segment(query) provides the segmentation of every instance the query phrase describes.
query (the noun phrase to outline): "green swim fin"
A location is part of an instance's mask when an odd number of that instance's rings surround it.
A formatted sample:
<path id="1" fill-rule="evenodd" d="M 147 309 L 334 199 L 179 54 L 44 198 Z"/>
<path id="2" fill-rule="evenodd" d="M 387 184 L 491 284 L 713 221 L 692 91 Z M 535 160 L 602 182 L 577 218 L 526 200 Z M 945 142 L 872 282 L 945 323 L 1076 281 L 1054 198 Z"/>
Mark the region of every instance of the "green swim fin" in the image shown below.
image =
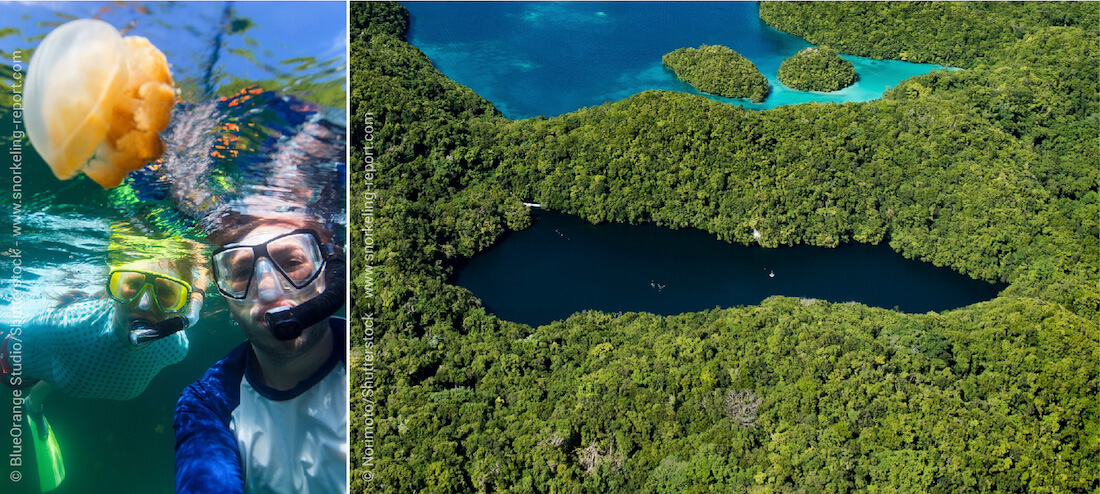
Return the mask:
<path id="1" fill-rule="evenodd" d="M 40 426 L 35 419 L 29 420 L 31 434 L 34 439 L 35 456 L 40 480 L 41 491 L 46 492 L 56 489 L 65 478 L 65 471 L 61 452 L 51 426 L 43 416 L 42 421 L 47 433 L 45 439 L 41 438 L 38 430 Z"/>

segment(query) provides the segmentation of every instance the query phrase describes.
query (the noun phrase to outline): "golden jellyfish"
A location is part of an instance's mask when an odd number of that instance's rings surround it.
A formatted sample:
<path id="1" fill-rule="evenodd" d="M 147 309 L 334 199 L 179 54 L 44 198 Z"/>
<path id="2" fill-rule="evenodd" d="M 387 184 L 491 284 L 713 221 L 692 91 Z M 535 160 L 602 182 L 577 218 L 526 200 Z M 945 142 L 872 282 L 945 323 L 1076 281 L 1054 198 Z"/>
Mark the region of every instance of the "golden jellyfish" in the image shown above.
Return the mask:
<path id="1" fill-rule="evenodd" d="M 105 188 L 115 187 L 132 171 L 140 169 L 163 154 L 164 145 L 158 134 L 167 127 L 176 95 L 166 57 L 147 38 L 133 36 L 124 37 L 110 24 L 98 20 L 82 19 L 64 24 L 47 35 L 35 52 L 28 68 L 25 92 L 25 120 L 28 137 L 56 176 L 65 181 L 81 171 Z"/>

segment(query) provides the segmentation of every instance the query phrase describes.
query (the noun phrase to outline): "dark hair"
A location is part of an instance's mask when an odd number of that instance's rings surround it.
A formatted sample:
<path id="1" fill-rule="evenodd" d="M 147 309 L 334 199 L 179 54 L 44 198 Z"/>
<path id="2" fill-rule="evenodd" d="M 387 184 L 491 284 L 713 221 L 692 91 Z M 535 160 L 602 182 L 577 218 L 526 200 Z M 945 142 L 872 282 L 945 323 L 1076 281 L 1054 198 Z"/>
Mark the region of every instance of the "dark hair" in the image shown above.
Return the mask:
<path id="1" fill-rule="evenodd" d="M 231 212 L 220 217 L 216 229 L 208 233 L 207 239 L 218 247 L 242 241 L 252 231 L 262 226 L 274 225 L 286 227 L 288 231 L 303 228 L 311 229 L 317 232 L 322 242 L 331 243 L 333 236 L 331 231 L 323 227 L 321 222 L 315 218 L 299 214 L 290 214 L 275 216 L 261 216 Z"/>

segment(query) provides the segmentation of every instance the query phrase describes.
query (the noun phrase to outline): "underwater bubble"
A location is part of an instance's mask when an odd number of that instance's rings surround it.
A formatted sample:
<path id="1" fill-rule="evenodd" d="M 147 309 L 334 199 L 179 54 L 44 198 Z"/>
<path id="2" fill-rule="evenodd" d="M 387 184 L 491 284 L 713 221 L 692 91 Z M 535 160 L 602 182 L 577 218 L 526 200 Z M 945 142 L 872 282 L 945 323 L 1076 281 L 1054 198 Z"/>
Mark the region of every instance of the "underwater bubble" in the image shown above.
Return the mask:
<path id="1" fill-rule="evenodd" d="M 107 189 L 119 185 L 129 172 L 139 169 L 163 155 L 164 145 L 157 133 L 167 128 L 176 95 L 167 61 L 163 53 L 143 37 L 132 36 L 124 37 L 111 25 L 99 20 L 83 19 L 64 24 L 45 37 L 34 54 L 28 68 L 25 94 L 27 135 L 58 179 L 68 180 L 81 171 Z"/>

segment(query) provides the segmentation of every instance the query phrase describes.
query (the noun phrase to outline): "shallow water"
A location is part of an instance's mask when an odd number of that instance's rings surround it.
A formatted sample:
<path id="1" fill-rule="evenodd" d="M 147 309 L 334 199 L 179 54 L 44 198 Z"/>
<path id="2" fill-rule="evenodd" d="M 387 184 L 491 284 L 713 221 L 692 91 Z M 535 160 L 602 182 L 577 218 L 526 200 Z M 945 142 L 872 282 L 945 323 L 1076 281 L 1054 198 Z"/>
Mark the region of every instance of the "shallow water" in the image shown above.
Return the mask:
<path id="1" fill-rule="evenodd" d="M 549 211 L 535 211 L 535 222 L 530 228 L 510 234 L 494 246 L 477 255 L 457 271 L 454 282 L 479 296 L 487 310 L 504 319 L 536 326 L 565 318 L 576 312 L 591 309 L 609 312 L 647 312 L 666 315 L 724 307 L 755 304 L 772 295 L 821 299 L 833 302 L 854 302 L 915 313 L 947 310 L 994 298 L 1004 286 L 976 280 L 947 269 L 904 258 L 885 245 L 848 244 L 835 248 L 800 246 L 771 249 L 727 244 L 698 229 L 674 230 L 653 225 L 591 224 L 577 217 Z"/>
<path id="2" fill-rule="evenodd" d="M 69 291 L 102 292 L 109 261 L 118 257 L 122 248 L 111 244 L 111 235 L 124 231 L 157 239 L 179 234 L 200 241 L 219 205 L 239 203 L 245 196 L 262 194 L 266 201 L 300 195 L 300 189 L 319 190 L 309 205 L 329 216 L 335 228 L 344 226 L 344 135 L 346 3 L 166 3 L 136 4 L 51 2 L 0 5 L 0 51 L 6 60 L 0 66 L 0 144 L 7 158 L 18 141 L 23 160 L 19 176 L 22 196 L 17 201 L 10 192 L 14 176 L 8 159 L 0 176 L 0 239 L 0 252 L 7 256 L 0 261 L 0 326 L 8 327 L 18 320 L 17 305 L 25 316 L 56 305 L 56 298 Z M 128 34 L 148 37 L 168 58 L 183 101 L 174 109 L 174 123 L 164 135 L 169 148 L 163 162 L 135 173 L 120 187 L 107 192 L 85 177 L 59 182 L 25 140 L 16 139 L 12 97 L 15 72 L 25 71 L 34 47 L 49 30 L 72 18 L 97 16 L 117 27 L 129 26 Z M 215 290 L 208 290 L 201 321 L 187 331 L 191 347 L 184 361 L 164 369 L 138 398 L 127 401 L 71 398 L 55 391 L 44 407 L 64 455 L 67 477 L 56 493 L 140 492 L 167 493 L 174 492 L 174 406 L 181 391 L 244 339 Z M 39 493 L 33 450 L 28 444 L 23 453 L 23 468 L 0 468 L 0 493 Z M 303 138 L 324 135 L 327 148 L 307 161 L 293 158 L 309 145 Z M 14 407 L 8 387 L 0 387 L 0 421 L 10 424 Z M 0 435 L 0 452 L 6 459 L 14 448 L 8 434 Z M 20 249 L 21 269 L 14 271 L 12 249 Z M 291 164 L 309 168 L 305 174 L 290 174 Z M 15 469 L 23 476 L 19 482 L 10 481 Z M 287 180 L 304 180 L 290 188 Z"/>
<path id="3" fill-rule="evenodd" d="M 756 2 L 405 2 L 411 16 L 409 41 L 423 51 L 444 74 L 489 100 L 509 118 L 520 119 L 540 115 L 551 116 L 622 99 L 646 90 L 659 89 L 701 94 L 662 65 L 661 56 L 678 48 L 719 44 L 728 46 L 752 61 L 769 81 L 772 91 L 763 103 L 705 95 L 711 98 L 757 110 L 808 102 L 854 102 L 878 99 L 885 90 L 908 78 L 945 67 L 841 55 L 853 63 L 860 79 L 850 87 L 831 93 L 803 92 L 784 87 L 775 77 L 781 62 L 809 45 L 805 40 L 770 28 L 759 19 Z"/>

